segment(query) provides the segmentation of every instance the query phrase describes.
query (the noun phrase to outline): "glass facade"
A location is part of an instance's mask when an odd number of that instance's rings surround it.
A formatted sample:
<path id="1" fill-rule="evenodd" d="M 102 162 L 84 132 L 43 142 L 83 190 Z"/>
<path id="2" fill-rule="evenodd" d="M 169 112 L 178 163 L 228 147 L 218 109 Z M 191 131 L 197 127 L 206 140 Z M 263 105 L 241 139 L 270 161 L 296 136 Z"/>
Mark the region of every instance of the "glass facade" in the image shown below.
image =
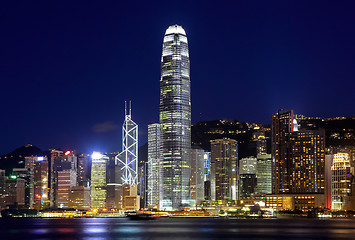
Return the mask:
<path id="1" fill-rule="evenodd" d="M 159 206 L 159 193 L 160 185 L 159 178 L 160 174 L 159 173 L 160 169 L 159 168 L 160 164 L 159 163 L 161 155 L 160 148 L 160 124 L 149 124 L 148 127 L 148 197 L 148 207 L 152 208 Z"/>
<path id="2" fill-rule="evenodd" d="M 94 208 L 105 208 L 106 206 L 106 202 L 105 204 L 106 198 L 106 166 L 107 162 L 109 159 L 107 156 L 96 153 L 94 153 L 92 157 L 91 184 L 91 207 Z"/>
<path id="3" fill-rule="evenodd" d="M 225 138 L 221 139 L 211 140 L 211 200 L 237 200 L 237 161 L 237 140 Z"/>
<path id="4" fill-rule="evenodd" d="M 116 161 L 122 170 L 121 178 L 122 180 L 122 184 L 138 185 L 138 125 L 132 120 L 131 115 L 131 102 L 129 101 L 127 109 L 127 102 L 125 102 L 125 120 L 122 129 L 122 152 L 115 157 Z"/>
<path id="5" fill-rule="evenodd" d="M 191 113 L 190 90 L 190 67 L 187 38 L 184 30 L 181 26 L 173 25 L 167 29 L 164 37 L 161 64 L 160 95 L 160 114 L 161 136 L 161 150 L 162 154 L 161 161 L 161 181 L 162 185 L 160 195 L 160 209 L 177 209 L 181 207 L 183 202 L 188 200 L 189 194 L 190 161 L 191 139 Z"/>

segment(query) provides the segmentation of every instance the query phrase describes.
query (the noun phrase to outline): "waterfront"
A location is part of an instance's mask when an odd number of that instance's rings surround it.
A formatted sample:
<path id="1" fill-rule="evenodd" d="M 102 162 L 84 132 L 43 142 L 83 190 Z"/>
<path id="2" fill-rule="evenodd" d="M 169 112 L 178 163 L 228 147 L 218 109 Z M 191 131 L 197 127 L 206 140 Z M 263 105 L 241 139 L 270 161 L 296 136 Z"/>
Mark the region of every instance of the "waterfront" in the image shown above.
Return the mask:
<path id="1" fill-rule="evenodd" d="M 126 218 L 89 218 L 67 219 L 25 218 L 14 218 L 10 219 L 0 219 L 0 233 L 1 239 L 64 239 L 68 240 L 73 239 L 98 240 L 113 239 L 215 239 L 219 238 L 230 239 L 338 239 L 355 239 L 355 219 L 326 219 L 322 220 L 316 219 L 297 218 L 283 219 L 235 219 L 213 218 L 164 218 L 148 221 L 133 221 Z"/>

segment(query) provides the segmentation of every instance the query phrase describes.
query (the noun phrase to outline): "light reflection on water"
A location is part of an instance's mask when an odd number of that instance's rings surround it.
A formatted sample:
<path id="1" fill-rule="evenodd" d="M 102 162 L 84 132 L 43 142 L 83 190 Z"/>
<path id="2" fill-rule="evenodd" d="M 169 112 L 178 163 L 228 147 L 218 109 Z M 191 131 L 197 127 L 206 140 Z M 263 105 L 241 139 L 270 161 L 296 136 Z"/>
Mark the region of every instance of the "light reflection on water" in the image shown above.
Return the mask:
<path id="1" fill-rule="evenodd" d="M 201 219 L 187 218 L 169 218 L 159 219 L 152 221 L 134 221 L 124 218 L 111 218 L 105 219 L 95 218 L 85 218 L 81 219 L 0 219 L 0 239 L 69 239 L 102 240 L 122 238 L 127 239 L 148 239 L 152 238 L 167 239 L 213 239 L 217 238 L 268 239 L 355 239 L 355 220 L 349 219 L 340 221 L 336 219 L 335 220 L 299 219 L 266 220 L 260 219 L 219 219 L 205 218 Z"/>

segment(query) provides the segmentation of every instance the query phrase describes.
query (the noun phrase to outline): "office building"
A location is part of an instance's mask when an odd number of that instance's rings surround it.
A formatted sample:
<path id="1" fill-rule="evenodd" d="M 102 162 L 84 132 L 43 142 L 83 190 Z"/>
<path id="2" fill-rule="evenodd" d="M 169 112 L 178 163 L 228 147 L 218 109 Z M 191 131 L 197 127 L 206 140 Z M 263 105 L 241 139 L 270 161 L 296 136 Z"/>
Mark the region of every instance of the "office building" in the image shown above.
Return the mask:
<path id="1" fill-rule="evenodd" d="M 345 199 L 352 194 L 351 189 L 351 181 L 354 175 L 354 167 L 351 166 L 350 161 L 350 157 L 348 153 L 338 153 L 334 155 L 333 160 L 333 164 L 331 168 L 332 174 L 332 210 L 345 210 L 344 207 L 345 203 Z"/>
<path id="2" fill-rule="evenodd" d="M 211 183 L 211 200 L 237 200 L 237 161 L 237 141 L 232 139 L 225 138 L 223 139 L 211 140 L 211 177 L 210 175 Z"/>
<path id="3" fill-rule="evenodd" d="M 33 175 L 28 169 L 24 168 L 14 168 L 13 171 L 13 175 L 17 177 L 17 179 L 23 179 L 24 181 L 25 186 L 24 193 L 25 200 L 24 201 L 24 206 L 27 208 L 31 208 L 33 201 Z"/>
<path id="4" fill-rule="evenodd" d="M 69 208 L 72 208 L 80 210 L 86 210 L 90 208 L 90 189 L 89 187 L 79 186 L 75 186 L 70 188 L 69 197 Z"/>
<path id="5" fill-rule="evenodd" d="M 158 208 L 159 206 L 160 182 L 160 160 L 161 156 L 160 139 L 160 125 L 155 123 L 148 125 L 148 175 L 147 182 L 148 180 L 147 206 L 150 208 Z"/>
<path id="6" fill-rule="evenodd" d="M 122 135 L 122 152 L 116 156 L 116 161 L 119 166 L 121 166 L 122 172 L 121 176 L 122 180 L 122 184 L 138 185 L 138 125 L 132 120 L 131 113 L 132 115 L 131 106 L 130 100 L 127 107 L 127 102 L 125 102 L 125 119 L 122 130 L 123 130 Z"/>
<path id="7" fill-rule="evenodd" d="M 106 206 L 106 166 L 107 162 L 110 158 L 97 152 L 92 153 L 92 159 L 91 180 L 91 207 L 94 208 L 105 208 Z"/>
<path id="8" fill-rule="evenodd" d="M 258 155 L 257 157 L 256 170 L 256 177 L 257 181 L 256 192 L 258 194 L 272 194 L 272 161 L 271 154 L 264 154 L 262 155 Z"/>
<path id="9" fill-rule="evenodd" d="M 89 158 L 88 156 L 83 154 L 79 154 L 78 156 L 77 169 L 77 182 L 78 186 L 88 186 L 90 177 L 90 169 Z"/>
<path id="10" fill-rule="evenodd" d="M 204 150 L 201 148 L 196 146 L 192 146 L 191 151 L 191 167 L 190 188 L 190 200 L 192 200 L 197 205 L 201 203 L 204 199 Z"/>
<path id="11" fill-rule="evenodd" d="M 273 172 L 273 193 L 277 194 L 282 193 L 290 193 L 290 172 L 293 170 L 290 168 L 289 149 L 289 137 L 293 130 L 293 110 L 285 111 L 280 109 L 277 113 L 272 115 L 271 125 L 272 141 L 272 158 L 274 159 Z"/>
<path id="12" fill-rule="evenodd" d="M 57 195 L 56 200 L 57 198 L 57 203 L 59 208 L 68 208 L 69 206 L 69 199 L 70 189 L 75 186 L 76 186 L 76 182 L 77 178 L 76 172 L 73 168 L 69 170 L 64 170 L 56 172 L 58 177 L 57 182 L 57 192 L 56 190 Z"/>
<path id="13" fill-rule="evenodd" d="M 289 151 L 288 174 L 287 178 L 288 182 L 288 191 L 291 193 L 319 193 L 324 194 L 325 190 L 325 130 L 301 130 L 292 132 L 289 137 Z"/>
<path id="14" fill-rule="evenodd" d="M 107 186 L 106 207 L 109 209 L 117 209 L 122 207 L 122 185 L 121 174 L 122 174 L 120 166 L 115 164 L 115 156 L 111 155 L 108 162 L 107 167 L 107 175 L 106 173 Z"/>
<path id="15" fill-rule="evenodd" d="M 33 205 L 32 207 L 37 210 L 41 210 L 49 207 L 50 202 L 49 199 L 49 174 L 48 170 L 49 170 L 47 157 L 38 156 L 34 163 L 33 170 L 34 168 L 33 177 Z"/>
<path id="16" fill-rule="evenodd" d="M 256 169 L 257 159 L 253 157 L 249 157 L 247 158 L 243 158 L 239 160 L 238 176 L 239 176 L 239 195 L 240 199 L 245 199 L 251 197 L 256 191 L 256 186 L 257 182 L 256 177 Z"/>
<path id="17" fill-rule="evenodd" d="M 179 209 L 188 201 L 189 195 L 190 165 L 191 137 L 191 110 L 190 87 L 190 67 L 188 47 L 188 43 L 185 31 L 181 26 L 173 25 L 167 29 L 164 36 L 161 63 L 160 94 L 160 113 L 161 145 L 162 155 L 160 164 L 161 168 L 160 174 L 161 180 L 160 209 Z"/>

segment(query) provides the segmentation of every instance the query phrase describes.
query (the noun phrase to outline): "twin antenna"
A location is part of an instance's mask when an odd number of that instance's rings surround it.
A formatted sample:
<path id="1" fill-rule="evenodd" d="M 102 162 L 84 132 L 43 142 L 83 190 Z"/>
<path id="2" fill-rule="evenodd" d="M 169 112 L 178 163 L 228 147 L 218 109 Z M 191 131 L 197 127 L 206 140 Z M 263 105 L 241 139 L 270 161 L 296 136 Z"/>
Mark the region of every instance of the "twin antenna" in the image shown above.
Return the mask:
<path id="1" fill-rule="evenodd" d="M 127 101 L 125 101 L 125 115 L 128 116 L 126 115 L 131 116 L 131 100 Z M 128 113 L 127 110 L 127 104 L 128 106 Z M 128 101 L 128 105 L 127 103 Z"/>

